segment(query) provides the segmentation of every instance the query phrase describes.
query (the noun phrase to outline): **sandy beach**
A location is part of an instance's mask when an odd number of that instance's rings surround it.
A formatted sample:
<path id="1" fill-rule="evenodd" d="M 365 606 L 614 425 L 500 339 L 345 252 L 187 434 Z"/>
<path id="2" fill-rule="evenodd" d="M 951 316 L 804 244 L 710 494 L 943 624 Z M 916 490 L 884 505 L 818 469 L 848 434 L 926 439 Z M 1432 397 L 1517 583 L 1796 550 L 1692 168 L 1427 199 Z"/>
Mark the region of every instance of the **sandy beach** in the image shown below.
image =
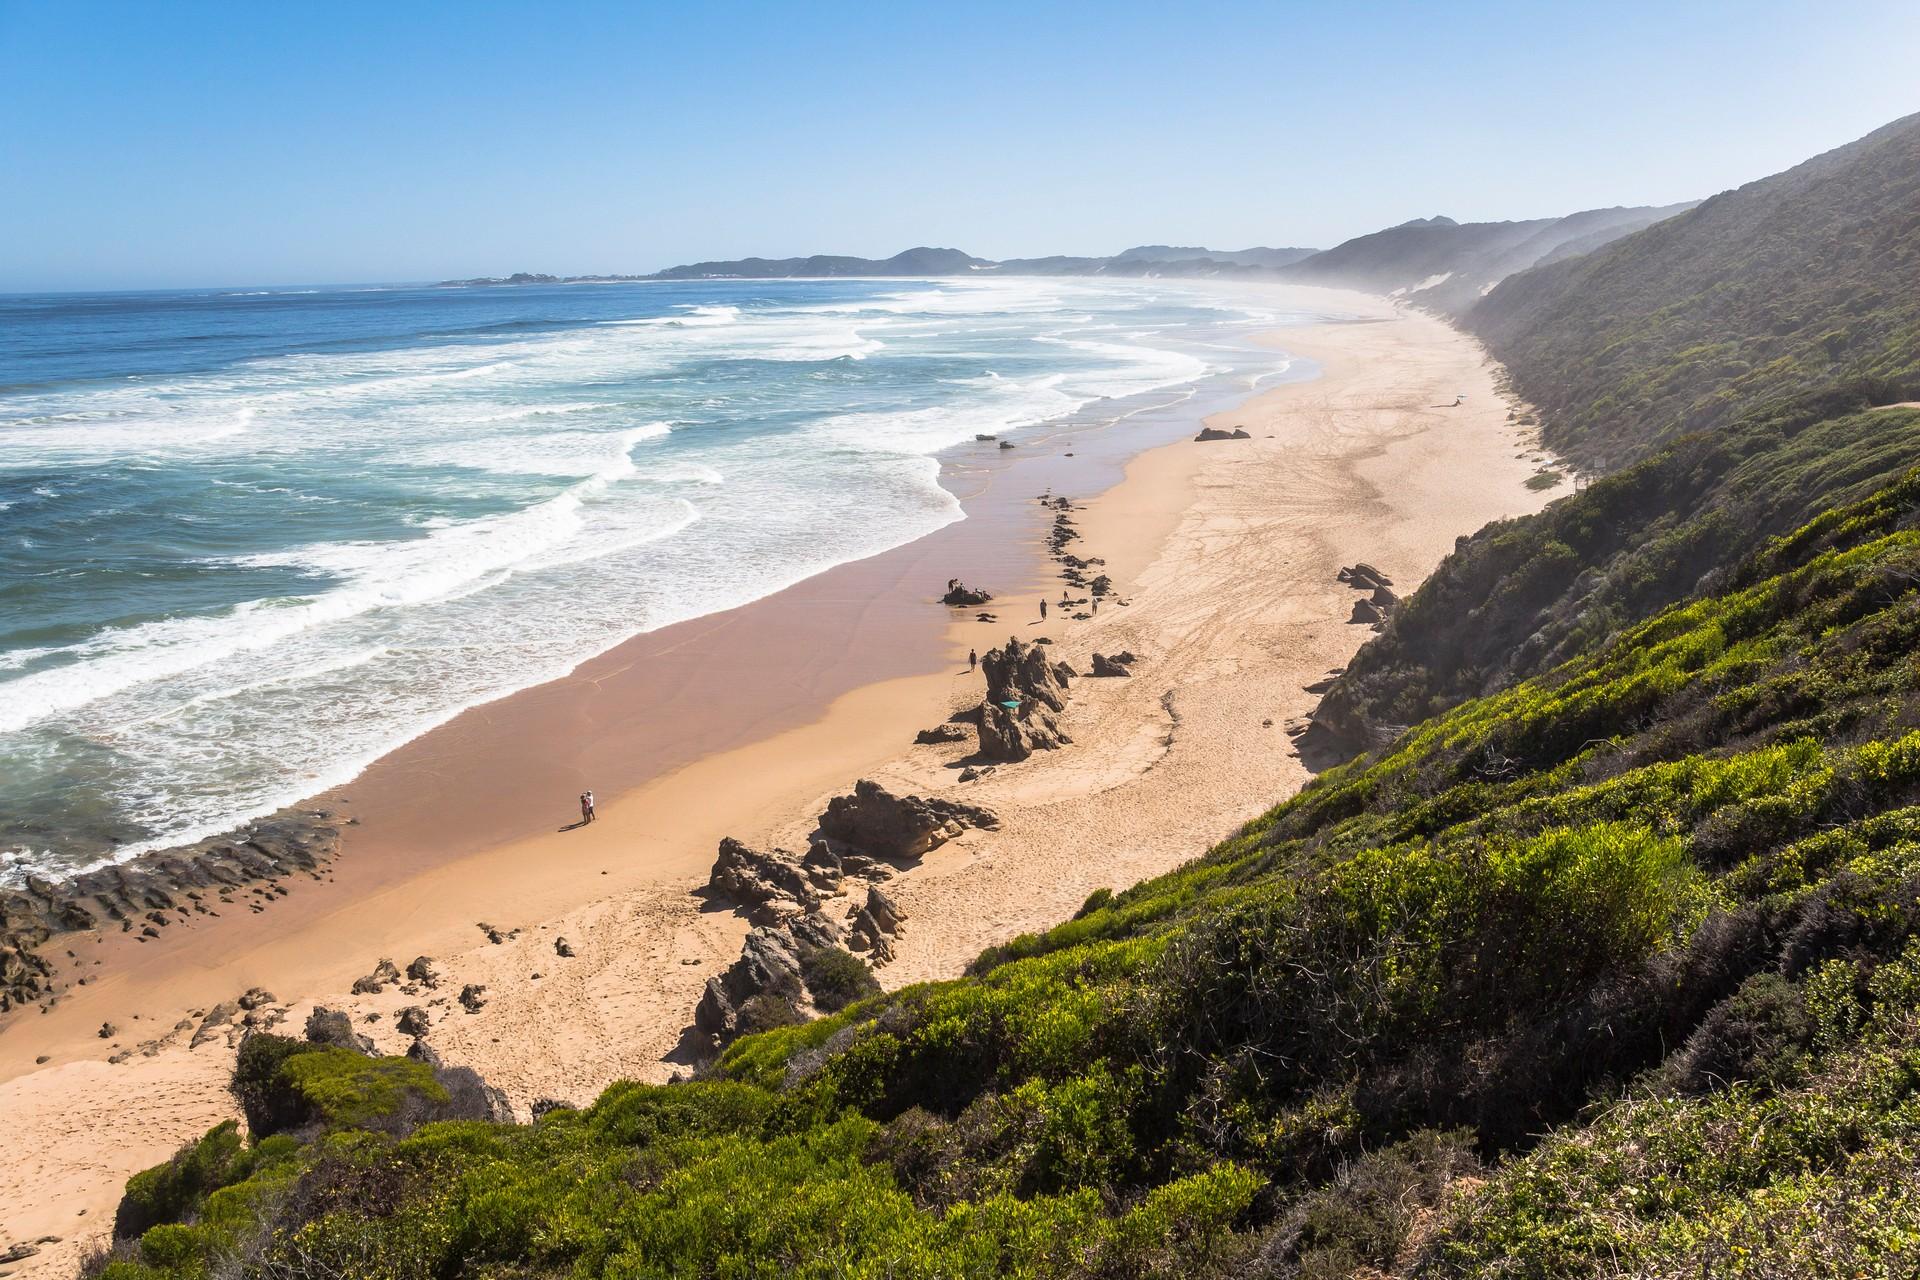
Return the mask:
<path id="1" fill-rule="evenodd" d="M 1345 662 L 1370 632 L 1347 621 L 1356 594 L 1334 578 L 1340 565 L 1368 560 L 1408 593 L 1465 534 L 1563 494 L 1526 488 L 1540 458 L 1477 345 L 1436 319 L 1353 293 L 1271 288 L 1277 302 L 1352 319 L 1276 331 L 1265 340 L 1320 367 L 1319 377 L 1275 386 L 1208 420 L 1252 439 L 1164 444 L 1127 459 L 1114 443 L 1056 438 L 981 475 L 966 521 L 893 552 L 826 573 L 749 607 L 640 636 L 557 681 L 471 711 L 403 748 L 320 802 L 354 819 L 338 861 L 267 910 L 169 929 L 156 941 L 72 934 L 49 945 L 69 986 L 54 1008 L 0 1023 L 0 1130 L 17 1156 L 0 1169 L 0 1248 L 55 1236 L 14 1275 L 70 1275 L 83 1248 L 106 1233 L 124 1179 L 231 1114 L 229 1036 L 190 1045 L 204 1011 L 253 987 L 266 988 L 294 1034 L 316 1003 L 346 1010 L 383 1051 L 405 1050 L 392 1015 L 406 1004 L 428 1004 L 433 1047 L 502 1088 L 523 1118 L 541 1098 L 582 1104 L 618 1077 L 662 1080 L 691 1063 L 683 1037 L 704 982 L 737 955 L 745 920 L 698 897 L 721 836 L 800 850 L 826 800 L 861 779 L 992 808 L 1002 824 L 947 843 L 887 887 L 910 917 L 885 985 L 952 976 L 985 946 L 1066 918 L 1094 888 L 1122 886 L 1180 864 L 1294 791 L 1310 777 L 1287 733 L 1315 704 L 1309 687 Z M 1065 721 L 1074 745 L 960 783 L 971 743 L 912 747 L 913 734 L 980 700 L 965 658 L 1012 636 L 1045 636 L 1081 672 L 1094 651 L 1138 654 L 1131 678 L 1076 680 Z M 1043 489 L 1073 500 L 1082 554 L 1102 556 L 1122 598 L 1085 621 L 1038 617 L 1038 601 L 1061 587 L 1046 553 Z M 430 997 L 348 992 L 384 956 L 402 965 L 428 954 L 446 976 Z M 932 602 L 953 575 L 994 591 L 992 624 Z M 572 831 L 571 797 L 592 786 L 602 818 Z M 464 984 L 485 984 L 488 1003 L 470 1015 L 453 999 Z"/>

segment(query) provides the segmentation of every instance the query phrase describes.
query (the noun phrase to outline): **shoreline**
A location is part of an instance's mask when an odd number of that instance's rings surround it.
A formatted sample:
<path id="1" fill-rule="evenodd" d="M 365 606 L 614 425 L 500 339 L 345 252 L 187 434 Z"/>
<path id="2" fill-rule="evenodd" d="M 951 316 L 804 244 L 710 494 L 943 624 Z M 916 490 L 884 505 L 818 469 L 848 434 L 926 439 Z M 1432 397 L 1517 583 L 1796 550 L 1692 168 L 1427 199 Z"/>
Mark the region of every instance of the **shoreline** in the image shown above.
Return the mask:
<path id="1" fill-rule="evenodd" d="M 1411 590 L 1462 534 L 1555 497 L 1525 489 L 1535 451 L 1494 394 L 1492 368 L 1475 345 L 1437 320 L 1357 296 L 1288 289 L 1275 293 L 1358 309 L 1371 323 L 1288 327 L 1267 340 L 1321 364 L 1321 378 L 1267 387 L 1209 423 L 1249 426 L 1252 440 L 1153 447 L 1130 458 L 1095 499 L 1065 482 L 1091 469 L 1056 456 L 1083 535 L 1075 553 L 1101 556 L 1133 606 L 1037 627 L 1033 602 L 1054 588 L 1031 472 L 1000 486 L 1004 521 L 969 519 L 858 565 L 882 576 L 878 594 L 851 593 L 841 566 L 737 613 L 781 599 L 832 633 L 919 636 L 861 664 L 845 652 L 805 667 L 788 706 L 824 699 L 824 713 L 761 726 L 631 789 L 601 789 L 604 817 L 579 840 L 527 820 L 501 831 L 499 808 L 555 790 L 557 823 L 583 766 L 552 744 L 591 741 L 622 767 L 645 767 L 645 729 L 623 723 L 639 636 L 567 677 L 466 714 L 392 756 L 414 755 L 339 791 L 339 813 L 362 818 L 326 878 L 262 913 L 140 943 L 82 940 L 67 968 L 102 972 L 45 1015 L 16 1016 L 0 1040 L 0 1113 L 14 1133 L 66 1160 L 0 1176 L 0 1243 L 104 1222 L 121 1181 L 227 1114 L 225 1043 L 188 1047 L 192 1010 L 277 981 L 294 1030 L 315 998 L 352 1010 L 383 1051 L 405 1048 L 390 1016 L 410 997 L 341 995 L 382 956 L 434 955 L 451 981 L 485 983 L 491 1000 L 478 1015 L 435 1007 L 432 1044 L 506 1090 L 522 1115 L 537 1097 L 584 1101 L 620 1075 L 664 1080 L 705 979 L 737 953 L 746 922 L 693 897 L 721 834 L 794 848 L 828 797 L 869 776 L 897 791 L 940 792 L 1002 813 L 999 832 L 970 831 L 888 885 L 911 920 L 885 985 L 951 975 L 989 943 L 1066 918 L 1092 888 L 1124 885 L 1183 862 L 1296 788 L 1308 775 L 1283 735 L 1314 703 L 1304 687 L 1344 660 L 1368 633 L 1345 623 L 1352 592 L 1332 579 L 1336 564 L 1370 559 Z M 911 747 L 912 735 L 978 697 L 964 653 L 1045 632 L 1081 671 L 1092 648 L 1140 652 L 1134 678 L 1076 681 L 1067 719 L 1077 744 L 960 786 L 953 770 L 971 748 Z M 794 638 L 733 620 L 659 640 L 646 653 L 657 672 L 703 670 L 712 683 L 673 686 L 690 705 L 726 686 L 726 645 L 745 655 Z M 926 603 L 954 575 L 995 591 L 992 626 Z M 494 744 L 459 793 L 421 804 L 479 737 Z M 449 813 L 499 838 L 436 861 Z M 108 1067 L 95 1027 L 123 1009 L 116 1043 L 160 1046 Z M 967 527 L 1001 545 L 927 545 Z M 479 933 L 480 921 L 518 932 L 495 946 Z M 1466 410 L 1432 408 L 1437 396 L 1465 391 Z M 118 1128 L 110 1148 L 97 1132 L 110 1116 Z M 905 654 L 926 645 L 926 670 Z"/>

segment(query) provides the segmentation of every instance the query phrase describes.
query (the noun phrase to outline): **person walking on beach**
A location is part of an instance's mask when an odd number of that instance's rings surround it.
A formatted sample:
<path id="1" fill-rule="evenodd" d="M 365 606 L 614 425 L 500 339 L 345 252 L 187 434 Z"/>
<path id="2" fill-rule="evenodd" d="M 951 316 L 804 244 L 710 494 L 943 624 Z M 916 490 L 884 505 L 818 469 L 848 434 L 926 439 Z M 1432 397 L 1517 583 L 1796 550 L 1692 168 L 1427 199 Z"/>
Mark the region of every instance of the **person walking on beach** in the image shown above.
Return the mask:
<path id="1" fill-rule="evenodd" d="M 581 814 L 583 823 L 591 823 L 595 820 L 594 801 L 593 793 L 589 790 L 582 793 L 580 797 Z"/>
<path id="2" fill-rule="evenodd" d="M 1047 615 L 1047 602 L 1042 598 L 1039 605 L 1040 618 L 1044 621 Z"/>
<path id="3" fill-rule="evenodd" d="M 978 661 L 977 650 L 970 649 L 969 656 L 969 667 L 970 673 L 977 669 Z"/>

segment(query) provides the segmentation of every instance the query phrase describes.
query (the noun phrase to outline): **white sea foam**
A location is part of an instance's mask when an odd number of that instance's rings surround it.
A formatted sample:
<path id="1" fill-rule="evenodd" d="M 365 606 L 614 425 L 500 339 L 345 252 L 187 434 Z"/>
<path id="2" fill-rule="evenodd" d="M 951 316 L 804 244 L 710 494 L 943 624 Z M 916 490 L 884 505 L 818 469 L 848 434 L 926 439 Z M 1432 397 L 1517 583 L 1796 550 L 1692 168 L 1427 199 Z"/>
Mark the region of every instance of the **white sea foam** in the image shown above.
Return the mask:
<path id="1" fill-rule="evenodd" d="M 961 516 L 934 454 L 983 432 L 1006 435 L 1071 415 L 1077 430 L 1192 394 L 1194 380 L 1246 358 L 1247 346 L 1186 328 L 1201 313 L 1240 330 L 1257 321 L 1216 306 L 1210 292 L 1117 282 L 980 280 L 893 284 L 843 300 L 798 286 L 727 286 L 667 314 L 370 351 L 311 351 L 248 359 L 205 374 L 175 374 L 0 398 L 0 469 L 197 481 L 202 497 L 172 509 L 212 553 L 186 567 L 283 592 L 149 621 L 100 626 L 80 642 L 0 652 L 0 757 L 76 745 L 111 758 L 118 816 L 154 833 L 114 855 L 213 833 L 351 777 L 374 758 L 470 706 L 560 674 L 634 633 L 744 603 L 834 565 L 905 543 Z M 235 511 L 266 522 L 241 532 L 229 527 Z"/>

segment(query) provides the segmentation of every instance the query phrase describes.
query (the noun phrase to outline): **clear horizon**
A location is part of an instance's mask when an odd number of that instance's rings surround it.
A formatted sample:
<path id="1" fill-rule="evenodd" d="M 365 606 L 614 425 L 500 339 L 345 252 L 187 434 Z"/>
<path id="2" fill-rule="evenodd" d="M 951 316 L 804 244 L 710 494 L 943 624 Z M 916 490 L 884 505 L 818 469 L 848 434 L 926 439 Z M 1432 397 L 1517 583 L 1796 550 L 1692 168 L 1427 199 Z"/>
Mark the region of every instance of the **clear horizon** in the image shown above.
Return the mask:
<path id="1" fill-rule="evenodd" d="M 1920 59 L 1920 8 L 1896 3 L 1621 4 L 1599 14 L 1496 3 L 1354 15 L 1305 4 L 1199 6 L 1174 23 L 1147 6 L 902 11 L 861 5 L 820 14 L 761 4 L 695 14 L 575 4 L 558 13 L 443 5 L 270 13 L 217 4 L 43 6 L 0 0 L 0 154 L 14 194 L 0 213 L 0 292 L 395 282 L 512 274 L 639 274 L 694 260 L 829 253 L 882 258 L 914 245 L 952 247 L 986 258 L 1113 253 L 1140 243 L 1325 246 L 1419 216 L 1486 222 L 1700 198 L 1782 170 L 1920 108 L 1902 77 L 1861 75 L 1862 62 L 1897 67 Z"/>

